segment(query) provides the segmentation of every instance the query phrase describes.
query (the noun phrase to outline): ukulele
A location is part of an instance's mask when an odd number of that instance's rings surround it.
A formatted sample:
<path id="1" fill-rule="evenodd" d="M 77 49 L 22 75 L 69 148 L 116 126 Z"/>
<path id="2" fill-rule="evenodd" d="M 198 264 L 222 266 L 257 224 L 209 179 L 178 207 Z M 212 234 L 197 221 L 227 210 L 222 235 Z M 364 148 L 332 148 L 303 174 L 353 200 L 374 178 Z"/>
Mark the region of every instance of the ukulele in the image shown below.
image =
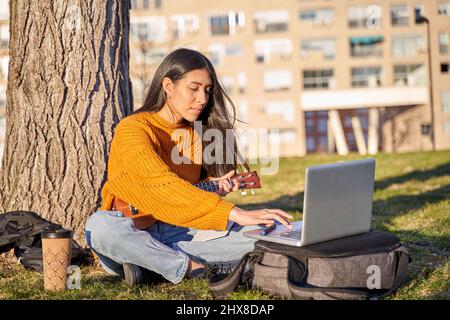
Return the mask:
<path id="1" fill-rule="evenodd" d="M 113 210 L 120 211 L 124 214 L 124 216 L 132 219 L 134 226 L 138 229 L 145 229 L 151 226 L 156 220 L 152 215 L 139 212 L 139 210 L 132 205 L 114 196 L 113 203 Z M 230 183 L 234 186 L 232 179 L 236 179 L 239 186 L 238 189 L 241 190 L 242 195 L 247 195 L 246 189 L 252 189 L 251 193 L 255 194 L 254 189 L 261 188 L 260 179 L 256 171 L 247 172 L 238 174 L 229 179 Z M 216 192 L 219 188 L 219 180 L 210 180 L 192 184 L 196 187 L 205 191 L 212 192 Z"/>

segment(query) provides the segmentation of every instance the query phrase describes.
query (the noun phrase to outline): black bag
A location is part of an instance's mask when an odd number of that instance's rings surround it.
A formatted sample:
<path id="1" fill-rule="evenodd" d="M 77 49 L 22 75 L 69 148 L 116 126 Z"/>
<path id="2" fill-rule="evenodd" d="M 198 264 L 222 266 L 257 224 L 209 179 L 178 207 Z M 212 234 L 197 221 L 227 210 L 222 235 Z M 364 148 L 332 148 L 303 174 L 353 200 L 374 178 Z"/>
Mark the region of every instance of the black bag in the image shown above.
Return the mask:
<path id="1" fill-rule="evenodd" d="M 209 279 L 211 291 L 216 298 L 224 298 L 239 285 L 244 285 L 248 288 L 259 289 L 267 293 L 293 299 L 377 299 L 387 296 L 400 286 L 407 275 L 407 268 L 411 259 L 405 247 L 395 235 L 385 232 L 373 231 L 366 233 L 302 247 L 296 247 L 264 241 L 256 241 L 254 250 L 243 257 L 232 273 L 227 276 L 221 275 L 214 275 Z"/>
<path id="2" fill-rule="evenodd" d="M 7 252 L 14 248 L 14 255 L 18 258 L 20 263 L 26 268 L 41 272 L 43 267 L 42 256 L 41 231 L 55 231 L 63 229 L 62 226 L 51 222 L 44 219 L 34 212 L 26 211 L 12 211 L 0 215 L 0 253 Z M 82 248 L 72 239 L 72 252 L 71 265 L 80 265 L 89 260 L 90 252 Z"/>

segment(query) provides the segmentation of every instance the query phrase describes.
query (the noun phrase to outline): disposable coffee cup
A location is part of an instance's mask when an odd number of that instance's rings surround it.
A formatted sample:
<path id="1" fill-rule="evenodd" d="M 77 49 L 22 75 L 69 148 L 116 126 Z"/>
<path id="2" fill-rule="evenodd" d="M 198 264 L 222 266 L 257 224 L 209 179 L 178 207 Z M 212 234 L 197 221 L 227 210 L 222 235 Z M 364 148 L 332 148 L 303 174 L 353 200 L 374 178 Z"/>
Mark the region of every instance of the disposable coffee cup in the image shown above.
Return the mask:
<path id="1" fill-rule="evenodd" d="M 66 289 L 67 277 L 67 269 L 70 264 L 72 245 L 72 230 L 57 230 L 59 231 L 45 232 L 41 233 L 42 242 L 43 262 L 44 290 L 57 291 Z"/>

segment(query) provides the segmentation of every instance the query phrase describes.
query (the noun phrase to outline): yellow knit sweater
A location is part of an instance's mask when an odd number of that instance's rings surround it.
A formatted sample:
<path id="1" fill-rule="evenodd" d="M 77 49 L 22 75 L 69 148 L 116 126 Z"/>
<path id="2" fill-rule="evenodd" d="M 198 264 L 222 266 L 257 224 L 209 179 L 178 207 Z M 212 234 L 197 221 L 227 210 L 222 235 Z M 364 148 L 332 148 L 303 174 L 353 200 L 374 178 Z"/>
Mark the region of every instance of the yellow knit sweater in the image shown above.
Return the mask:
<path id="1" fill-rule="evenodd" d="M 195 135 L 193 127 L 187 123 L 179 124 L 172 124 L 161 117 L 156 113 L 143 112 L 129 116 L 122 120 L 116 128 L 109 155 L 107 180 L 102 189 L 102 210 L 111 210 L 114 196 L 123 200 L 160 221 L 181 226 L 207 230 L 226 230 L 229 212 L 235 205 L 225 201 L 217 194 L 201 190 L 191 184 L 199 182 L 201 166 L 195 159 L 201 158 L 201 141 L 199 135 Z M 173 148 L 181 145 L 188 149 L 182 150 L 180 154 L 189 159 L 191 163 L 174 164 L 171 156 Z M 172 139 L 175 130 L 190 133 L 181 137 L 182 143 L 177 144 L 179 139 Z"/>

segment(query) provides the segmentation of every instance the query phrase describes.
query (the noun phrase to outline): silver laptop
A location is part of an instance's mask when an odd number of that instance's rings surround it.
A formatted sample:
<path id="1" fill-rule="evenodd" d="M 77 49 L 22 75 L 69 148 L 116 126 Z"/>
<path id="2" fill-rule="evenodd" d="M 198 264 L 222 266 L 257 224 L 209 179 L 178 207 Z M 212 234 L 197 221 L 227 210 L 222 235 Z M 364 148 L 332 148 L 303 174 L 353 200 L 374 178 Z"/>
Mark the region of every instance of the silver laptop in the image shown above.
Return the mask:
<path id="1" fill-rule="evenodd" d="M 303 221 L 292 222 L 292 230 L 282 225 L 278 225 L 274 230 L 264 234 L 264 228 L 244 232 L 245 236 L 253 238 L 296 246 L 304 246 L 370 231 L 371 225 L 372 201 L 374 182 L 375 159 L 370 159 L 343 162 L 307 167 L 306 172 L 303 214 Z"/>

